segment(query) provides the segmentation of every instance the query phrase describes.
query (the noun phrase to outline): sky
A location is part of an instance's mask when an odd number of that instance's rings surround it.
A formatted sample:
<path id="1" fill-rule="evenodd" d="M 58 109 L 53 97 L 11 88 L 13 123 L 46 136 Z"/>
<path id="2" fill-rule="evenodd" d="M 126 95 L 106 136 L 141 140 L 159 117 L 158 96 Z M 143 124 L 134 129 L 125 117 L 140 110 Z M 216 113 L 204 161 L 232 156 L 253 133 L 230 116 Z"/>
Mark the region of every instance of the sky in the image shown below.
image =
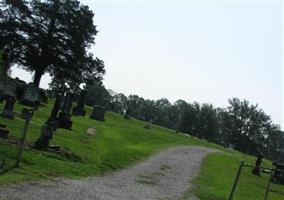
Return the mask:
<path id="1" fill-rule="evenodd" d="M 106 88 L 129 95 L 136 94 L 145 98 L 153 99 L 166 98 L 173 102 L 180 99 L 190 102 L 211 103 L 215 106 L 222 107 L 228 106 L 228 99 L 234 97 L 248 100 L 252 103 L 256 104 L 272 117 L 273 122 L 281 125 L 282 131 L 284 126 L 283 87 L 283 2 L 279 0 L 262 1 L 256 0 L 202 1 L 180 1 L 176 0 L 150 1 L 137 0 L 119 1 L 111 1 L 81 0 L 82 4 L 87 4 L 95 13 L 94 21 L 99 31 L 96 37 L 96 43 L 91 50 L 98 58 L 104 60 L 106 72 L 104 83 Z M 13 68 L 13 75 L 28 81 L 33 77 L 29 73 Z M 47 74 L 41 81 L 41 87 L 47 88 L 50 78 Z"/>

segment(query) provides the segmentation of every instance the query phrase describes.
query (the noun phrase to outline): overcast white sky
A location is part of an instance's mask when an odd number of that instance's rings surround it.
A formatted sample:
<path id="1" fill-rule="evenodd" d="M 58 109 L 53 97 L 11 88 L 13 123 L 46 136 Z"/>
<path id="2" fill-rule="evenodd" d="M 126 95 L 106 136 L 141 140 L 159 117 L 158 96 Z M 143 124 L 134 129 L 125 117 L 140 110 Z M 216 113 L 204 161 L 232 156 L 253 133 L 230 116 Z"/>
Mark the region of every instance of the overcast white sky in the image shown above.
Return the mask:
<path id="1" fill-rule="evenodd" d="M 267 113 L 272 116 L 273 121 L 283 126 L 283 34 L 283 4 L 282 0 L 270 1 L 178 1 L 173 0 L 165 1 L 109 1 L 81 0 L 83 4 L 88 4 L 95 13 L 94 21 L 99 31 L 96 40 L 96 44 L 92 50 L 96 56 L 105 61 L 106 69 L 106 74 L 104 82 L 107 88 L 127 94 L 137 94 L 145 98 L 156 99 L 164 97 L 173 102 L 178 99 L 183 99 L 189 102 L 197 101 L 201 103 L 209 102 L 216 106 L 228 106 L 227 100 L 232 97 L 248 100 L 252 103 L 257 104 Z M 30 80 L 31 75 L 15 69 L 12 74 L 26 80 Z M 40 86 L 48 87 L 49 77 L 45 75 Z"/>

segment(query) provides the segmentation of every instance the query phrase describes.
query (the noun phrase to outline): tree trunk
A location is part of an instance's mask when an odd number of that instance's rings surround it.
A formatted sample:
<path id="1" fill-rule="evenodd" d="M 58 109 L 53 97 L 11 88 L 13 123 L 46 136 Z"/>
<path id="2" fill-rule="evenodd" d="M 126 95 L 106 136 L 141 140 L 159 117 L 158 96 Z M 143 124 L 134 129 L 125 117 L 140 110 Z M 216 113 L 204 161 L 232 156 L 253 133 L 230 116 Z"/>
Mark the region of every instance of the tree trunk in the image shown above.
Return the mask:
<path id="1" fill-rule="evenodd" d="M 34 81 L 33 82 L 34 86 L 38 87 L 39 88 L 40 83 L 42 75 L 43 75 L 43 72 L 40 70 L 35 70 Z"/>

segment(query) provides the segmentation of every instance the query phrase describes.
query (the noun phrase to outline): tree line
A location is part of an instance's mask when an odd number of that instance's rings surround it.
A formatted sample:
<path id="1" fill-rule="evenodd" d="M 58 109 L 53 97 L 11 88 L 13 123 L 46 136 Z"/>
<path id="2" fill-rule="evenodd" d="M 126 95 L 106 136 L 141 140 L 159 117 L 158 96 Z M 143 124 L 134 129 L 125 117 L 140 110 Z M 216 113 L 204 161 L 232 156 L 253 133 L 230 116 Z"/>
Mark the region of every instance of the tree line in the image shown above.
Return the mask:
<path id="1" fill-rule="evenodd" d="M 93 88 L 93 92 L 91 95 L 96 102 L 92 102 L 91 98 L 87 99 L 89 105 L 93 105 L 93 103 L 104 105 L 109 110 L 121 114 L 130 113 L 131 117 L 142 120 L 184 133 L 219 144 L 225 147 L 230 148 L 252 155 L 256 155 L 261 152 L 267 158 L 275 160 L 282 154 L 284 154 L 284 134 L 279 125 L 273 123 L 270 116 L 265 113 L 258 105 L 251 104 L 249 101 L 236 98 L 229 99 L 227 108 L 219 108 L 207 103 L 201 104 L 197 102 L 190 103 L 183 100 L 178 100 L 172 104 L 169 100 L 163 98 L 156 100 L 145 99 L 137 95 L 131 95 L 127 96 L 121 93 L 115 93 L 114 91 L 108 90 L 101 84 L 89 85 L 89 88 Z"/>

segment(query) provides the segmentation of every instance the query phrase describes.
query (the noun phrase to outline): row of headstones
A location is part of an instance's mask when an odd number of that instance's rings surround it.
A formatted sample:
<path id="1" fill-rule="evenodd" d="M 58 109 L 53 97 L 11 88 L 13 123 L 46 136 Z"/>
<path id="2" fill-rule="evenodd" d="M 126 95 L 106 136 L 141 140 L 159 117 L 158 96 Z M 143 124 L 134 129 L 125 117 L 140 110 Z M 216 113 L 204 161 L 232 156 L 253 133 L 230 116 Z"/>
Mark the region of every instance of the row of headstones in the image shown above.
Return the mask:
<path id="1" fill-rule="evenodd" d="M 78 98 L 77 106 L 73 108 L 74 99 L 75 95 L 72 93 L 67 93 L 63 95 L 58 96 L 55 103 L 50 117 L 47 121 L 43 126 L 40 136 L 36 143 L 36 148 L 41 148 L 48 147 L 49 141 L 52 137 L 54 132 L 57 128 L 62 128 L 71 130 L 73 122 L 72 123 L 71 118 L 72 114 L 79 116 L 85 116 L 86 112 L 84 109 L 84 106 L 86 101 L 87 91 L 82 90 Z M 2 111 L 1 116 L 10 119 L 14 119 L 14 107 L 16 100 L 19 100 L 19 103 L 36 108 L 40 105 L 39 98 L 39 89 L 30 84 L 25 85 L 25 89 L 23 95 L 19 95 L 18 92 L 19 85 L 25 84 L 21 81 L 17 81 L 17 80 L 0 76 L 0 102 L 5 101 L 4 109 Z M 95 120 L 104 121 L 105 109 L 104 107 L 95 105 L 93 110 L 90 116 L 90 118 Z M 59 113 L 60 109 L 62 111 Z"/>
<path id="2" fill-rule="evenodd" d="M 14 117 L 13 111 L 16 100 L 19 100 L 19 103 L 28 106 L 34 107 L 38 107 L 39 105 L 39 89 L 35 87 L 31 84 L 24 84 L 26 83 L 17 79 L 7 78 L 9 77 L 0 76 L 0 102 L 6 101 L 5 102 L 4 108 L 1 114 L 4 117 L 8 118 L 13 119 Z"/>
<path id="3" fill-rule="evenodd" d="M 53 135 L 57 128 L 61 128 L 69 130 L 72 130 L 73 123 L 71 119 L 72 115 L 79 116 L 86 116 L 85 105 L 87 94 L 87 90 L 82 90 L 78 98 L 77 106 L 73 108 L 74 99 L 76 95 L 73 93 L 69 92 L 65 94 L 58 95 L 54 104 L 51 114 L 49 118 L 45 123 L 42 128 L 40 136 L 36 142 L 35 147 L 39 149 L 42 149 L 50 147 L 49 143 L 53 136 Z M 104 121 L 105 108 L 101 106 L 95 105 L 91 114 L 90 118 L 95 120 Z"/>
<path id="4" fill-rule="evenodd" d="M 1 103 L 5 101 L 4 107 L 0 114 L 3 117 L 11 119 L 14 119 L 14 106 L 17 100 L 19 100 L 19 104 L 20 103 L 24 105 L 35 107 L 39 106 L 38 94 L 39 94 L 37 89 L 30 84 L 26 84 L 25 82 L 18 79 L 14 79 L 10 78 L 7 76 L 1 76 L 0 74 L 0 101 Z M 7 138 L 9 134 L 9 131 L 4 124 L 0 124 L 0 138 Z M 19 116 L 24 116 L 27 109 L 23 109 L 23 113 Z"/>

